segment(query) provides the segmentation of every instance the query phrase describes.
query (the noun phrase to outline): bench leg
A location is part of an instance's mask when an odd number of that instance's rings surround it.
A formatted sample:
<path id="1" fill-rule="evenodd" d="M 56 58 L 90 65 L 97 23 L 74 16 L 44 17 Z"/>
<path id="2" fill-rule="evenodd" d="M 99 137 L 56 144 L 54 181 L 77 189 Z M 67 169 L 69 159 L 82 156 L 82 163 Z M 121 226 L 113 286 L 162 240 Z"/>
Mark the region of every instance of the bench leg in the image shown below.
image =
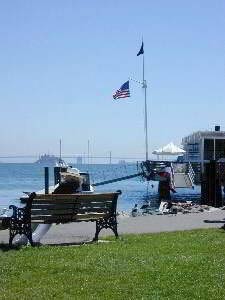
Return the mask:
<path id="1" fill-rule="evenodd" d="M 19 226 L 19 225 L 12 224 L 9 231 L 9 246 L 12 247 L 13 240 L 14 238 L 17 234 L 22 235 L 24 234 L 28 239 L 31 245 L 31 246 L 35 246 L 34 245 L 32 238 L 32 230 L 30 224 L 23 224 Z"/>
<path id="2" fill-rule="evenodd" d="M 26 225 L 24 229 L 24 233 L 28 239 L 30 243 L 31 246 L 35 246 L 34 245 L 32 237 L 32 231 L 31 224 L 30 223 L 26 224 Z"/>
<path id="3" fill-rule="evenodd" d="M 14 237 L 18 234 L 18 231 L 14 228 L 10 226 L 9 231 L 9 247 L 12 248 L 13 242 Z"/>
<path id="4" fill-rule="evenodd" d="M 9 247 L 12 248 L 12 243 L 15 235 L 12 234 L 10 229 L 9 238 Z"/>
<path id="5" fill-rule="evenodd" d="M 120 237 L 119 236 L 117 230 L 117 223 L 114 229 L 113 227 L 112 229 L 114 233 L 116 238 Z"/>
<path id="6" fill-rule="evenodd" d="M 111 217 L 107 219 L 101 219 L 96 221 L 96 231 L 95 236 L 93 240 L 94 241 L 98 241 L 98 236 L 101 230 L 104 228 L 106 229 L 109 228 L 114 232 L 116 238 L 118 238 L 117 226 L 117 222 L 116 217 Z"/>
<path id="7" fill-rule="evenodd" d="M 101 230 L 99 226 L 98 221 L 96 221 L 96 227 L 95 238 L 94 236 L 93 241 L 98 241 L 98 237 L 100 230 Z"/>
<path id="8" fill-rule="evenodd" d="M 29 241 L 31 246 L 34 247 L 34 243 L 32 239 L 32 232 L 29 232 L 27 235 L 27 237 Z"/>

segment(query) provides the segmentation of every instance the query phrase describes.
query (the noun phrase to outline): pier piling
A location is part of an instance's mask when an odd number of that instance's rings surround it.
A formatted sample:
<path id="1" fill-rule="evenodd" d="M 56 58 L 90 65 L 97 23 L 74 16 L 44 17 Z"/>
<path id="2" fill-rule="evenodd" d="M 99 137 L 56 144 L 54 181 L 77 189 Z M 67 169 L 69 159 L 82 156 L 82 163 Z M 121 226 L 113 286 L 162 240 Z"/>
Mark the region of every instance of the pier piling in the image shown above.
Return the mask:
<path id="1" fill-rule="evenodd" d="M 222 198 L 221 178 L 219 171 L 218 164 L 215 160 L 211 160 L 210 162 L 205 164 L 204 173 L 202 174 L 201 191 L 201 204 L 203 204 L 215 207 L 221 207 L 223 203 Z"/>
<path id="2" fill-rule="evenodd" d="M 55 185 L 59 183 L 60 183 L 61 179 L 60 174 L 60 169 L 62 168 L 58 167 L 54 167 L 54 183 Z"/>
<path id="3" fill-rule="evenodd" d="M 47 167 L 44 168 L 45 180 L 45 194 L 49 194 L 49 168 Z"/>

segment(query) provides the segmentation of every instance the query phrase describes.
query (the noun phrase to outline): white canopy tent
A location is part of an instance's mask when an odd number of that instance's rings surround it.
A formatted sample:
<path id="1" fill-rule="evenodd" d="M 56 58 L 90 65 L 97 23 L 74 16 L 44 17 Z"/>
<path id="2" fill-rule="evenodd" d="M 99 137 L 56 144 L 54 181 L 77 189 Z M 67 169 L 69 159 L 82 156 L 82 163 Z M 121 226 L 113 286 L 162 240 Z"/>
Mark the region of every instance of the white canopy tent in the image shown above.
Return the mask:
<path id="1" fill-rule="evenodd" d="M 181 155 L 185 153 L 187 151 L 185 151 L 179 147 L 177 146 L 172 142 L 171 142 L 165 146 L 163 146 L 163 147 L 153 151 L 152 153 L 158 155 Z"/>

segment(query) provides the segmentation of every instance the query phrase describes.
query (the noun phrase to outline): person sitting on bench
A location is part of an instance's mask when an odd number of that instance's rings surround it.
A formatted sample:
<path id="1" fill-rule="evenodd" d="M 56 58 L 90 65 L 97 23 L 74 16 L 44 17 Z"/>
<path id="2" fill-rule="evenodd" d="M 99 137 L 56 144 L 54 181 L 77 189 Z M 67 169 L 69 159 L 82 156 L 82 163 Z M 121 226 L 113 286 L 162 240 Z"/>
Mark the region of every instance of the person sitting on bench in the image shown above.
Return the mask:
<path id="1" fill-rule="evenodd" d="M 61 173 L 63 180 L 59 185 L 53 192 L 53 194 L 71 194 L 79 192 L 83 189 L 81 188 L 82 184 L 82 178 L 80 175 L 69 173 Z"/>

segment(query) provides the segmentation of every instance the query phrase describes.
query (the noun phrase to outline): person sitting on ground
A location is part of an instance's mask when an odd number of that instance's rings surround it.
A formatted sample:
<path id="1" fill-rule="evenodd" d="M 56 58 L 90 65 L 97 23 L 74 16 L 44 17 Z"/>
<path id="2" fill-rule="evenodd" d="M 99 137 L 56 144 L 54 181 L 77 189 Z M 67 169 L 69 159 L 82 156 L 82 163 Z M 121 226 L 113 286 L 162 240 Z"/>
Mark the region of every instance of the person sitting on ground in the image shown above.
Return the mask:
<path id="1" fill-rule="evenodd" d="M 81 189 L 82 183 L 82 178 L 80 175 L 69 173 L 61 173 L 62 178 L 63 180 L 59 185 L 53 192 L 53 194 L 71 194 L 79 192 L 83 189 Z"/>
<path id="2" fill-rule="evenodd" d="M 169 210 L 171 209 L 173 205 L 172 201 L 168 201 L 166 208 Z"/>
<path id="3" fill-rule="evenodd" d="M 172 209 L 173 205 L 172 201 L 170 200 L 169 200 L 166 202 L 165 203 L 163 206 L 163 211 L 165 208 L 167 213 L 168 212 Z"/>
<path id="4" fill-rule="evenodd" d="M 166 208 L 168 213 L 177 214 L 177 207 L 172 201 L 168 201 L 167 204 L 166 202 L 163 208 Z"/>

